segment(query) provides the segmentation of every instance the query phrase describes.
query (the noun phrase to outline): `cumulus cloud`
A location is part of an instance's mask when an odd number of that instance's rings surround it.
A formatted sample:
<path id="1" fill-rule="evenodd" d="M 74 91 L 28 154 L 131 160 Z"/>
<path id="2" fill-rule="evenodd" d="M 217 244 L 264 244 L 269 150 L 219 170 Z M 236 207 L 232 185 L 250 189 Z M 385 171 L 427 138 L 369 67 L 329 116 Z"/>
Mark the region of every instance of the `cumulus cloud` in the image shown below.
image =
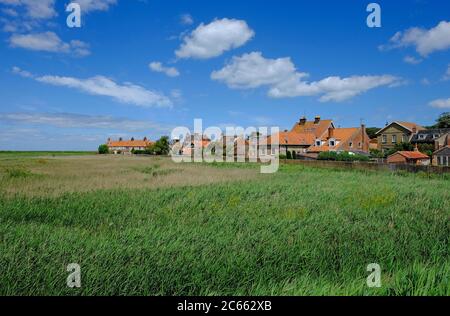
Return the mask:
<path id="1" fill-rule="evenodd" d="M 135 120 L 124 118 L 117 118 L 109 116 L 96 116 L 68 113 L 47 113 L 25 112 L 20 112 L 18 113 L 0 113 L 0 121 L 8 123 L 14 123 L 32 125 L 46 125 L 61 128 L 75 128 L 106 129 L 130 131 L 141 131 L 148 130 L 167 131 L 169 127 L 147 121 Z"/>
<path id="2" fill-rule="evenodd" d="M 44 33 L 24 34 L 15 34 L 10 37 L 9 42 L 12 47 L 17 47 L 30 50 L 39 51 L 44 51 L 48 52 L 61 53 L 72 54 L 76 56 L 85 56 L 90 54 L 89 48 L 88 44 L 78 40 L 74 40 L 68 43 L 64 42 L 53 32 L 42 32 Z"/>
<path id="3" fill-rule="evenodd" d="M 449 49 L 450 47 L 450 22 L 442 21 L 436 26 L 428 30 L 423 28 L 415 27 L 406 30 L 402 32 L 398 32 L 392 37 L 387 45 L 381 45 L 379 50 L 386 50 L 414 46 L 416 50 L 421 56 L 425 57 L 434 52 Z"/>
<path id="4" fill-rule="evenodd" d="M 429 105 L 432 107 L 436 108 L 445 109 L 450 108 L 450 98 L 446 99 L 438 99 L 430 102 Z"/>
<path id="5" fill-rule="evenodd" d="M 230 88 L 239 89 L 249 89 L 264 86 L 268 87 L 268 94 L 270 97 L 277 98 L 319 95 L 322 102 L 333 101 L 343 101 L 380 86 L 392 86 L 400 82 L 400 78 L 388 75 L 374 76 L 369 75 L 363 76 L 353 76 L 345 78 L 341 78 L 336 76 L 328 77 L 319 81 L 309 82 L 305 80 L 309 74 L 297 71 L 297 70 L 289 57 L 274 59 L 270 59 L 264 58 L 260 52 L 254 52 L 238 57 L 235 56 L 230 63 L 220 70 L 212 72 L 211 79 L 226 83 Z"/>
<path id="6" fill-rule="evenodd" d="M 160 62 L 151 62 L 149 65 L 150 70 L 154 71 L 155 72 L 160 72 L 165 74 L 170 77 L 175 77 L 179 76 L 179 71 L 174 67 L 166 67 Z"/>
<path id="7" fill-rule="evenodd" d="M 143 88 L 144 87 L 131 83 L 127 82 L 120 84 L 107 77 L 100 75 L 85 79 L 70 77 L 48 75 L 42 76 L 36 76 L 28 72 L 23 70 L 18 67 L 14 67 L 12 71 L 17 74 L 25 77 L 32 78 L 39 82 L 57 86 L 61 86 L 74 89 L 93 95 L 108 96 L 119 102 L 144 107 L 151 107 L 155 106 L 162 107 L 172 107 L 172 102 L 168 97 L 161 93 Z"/>
<path id="8" fill-rule="evenodd" d="M 175 53 L 178 58 L 190 58 L 205 59 L 215 57 L 220 55 L 226 51 L 242 46 L 254 36 L 254 31 L 248 27 L 247 23 L 243 20 L 229 19 L 225 18 L 219 20 L 217 19 L 206 25 L 202 23 L 188 35 L 183 38 L 183 42 L 180 47 Z"/>

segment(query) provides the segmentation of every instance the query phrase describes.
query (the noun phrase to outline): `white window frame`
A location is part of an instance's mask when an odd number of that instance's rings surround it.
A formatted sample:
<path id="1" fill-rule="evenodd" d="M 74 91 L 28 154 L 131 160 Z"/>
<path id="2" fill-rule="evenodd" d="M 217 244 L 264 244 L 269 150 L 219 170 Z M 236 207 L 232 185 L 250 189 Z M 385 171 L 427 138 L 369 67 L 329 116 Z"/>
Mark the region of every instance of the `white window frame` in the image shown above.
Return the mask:
<path id="1" fill-rule="evenodd" d="M 392 135 L 391 137 L 391 141 L 394 145 L 395 144 L 397 143 L 397 135 Z"/>
<path id="2" fill-rule="evenodd" d="M 386 144 L 387 142 L 387 136 L 388 135 L 384 134 L 382 136 L 382 143 Z"/>

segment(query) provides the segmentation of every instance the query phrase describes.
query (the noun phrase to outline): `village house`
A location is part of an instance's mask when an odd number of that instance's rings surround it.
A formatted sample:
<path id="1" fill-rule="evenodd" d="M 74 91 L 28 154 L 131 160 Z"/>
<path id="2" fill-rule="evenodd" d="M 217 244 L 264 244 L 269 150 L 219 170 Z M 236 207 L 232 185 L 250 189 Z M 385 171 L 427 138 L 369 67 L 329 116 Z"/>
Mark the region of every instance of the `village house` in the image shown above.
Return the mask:
<path id="1" fill-rule="evenodd" d="M 286 155 L 288 151 L 294 156 L 304 159 L 316 159 L 320 152 L 329 151 L 334 151 L 338 152 L 345 151 L 356 153 L 365 154 L 369 154 L 369 146 L 370 140 L 368 136 L 364 125 L 353 128 L 336 128 L 332 120 L 321 120 L 320 116 L 316 116 L 314 121 L 307 121 L 304 116 L 296 123 L 290 131 L 286 131 L 275 134 L 268 137 L 267 142 L 268 150 L 271 150 L 271 154 L 275 154 L 275 150 L 270 145 L 273 137 L 278 137 L 280 153 Z"/>
<path id="2" fill-rule="evenodd" d="M 430 163 L 430 158 L 429 156 L 418 151 L 417 146 L 415 150 L 416 151 L 399 151 L 387 157 L 387 163 L 392 164 L 403 164 L 424 165 L 429 165 Z"/>
<path id="3" fill-rule="evenodd" d="M 151 140 L 150 142 L 145 136 L 143 140 L 135 140 L 133 137 L 129 140 L 124 140 L 120 137 L 119 140 L 112 140 L 108 137 L 107 145 L 109 149 L 110 152 L 116 154 L 122 153 L 123 154 L 130 154 L 132 151 L 137 150 L 145 150 L 148 146 L 152 144 Z"/>
<path id="4" fill-rule="evenodd" d="M 444 135 L 450 133 L 450 128 L 444 128 L 440 129 L 426 129 L 418 131 L 417 133 L 413 135 L 410 142 L 414 145 L 419 144 L 426 144 L 435 145 L 435 141 Z"/>
<path id="5" fill-rule="evenodd" d="M 405 143 L 410 142 L 413 136 L 419 132 L 425 130 L 425 128 L 415 123 L 409 122 L 404 122 L 396 121 L 387 125 L 376 133 L 378 145 L 377 149 L 384 153 L 384 152 L 394 148 L 396 144 Z"/>
<path id="6" fill-rule="evenodd" d="M 433 154 L 432 164 L 438 166 L 444 166 L 449 167 L 450 165 L 450 133 L 447 133 L 435 140 L 435 147 L 436 151 Z"/>

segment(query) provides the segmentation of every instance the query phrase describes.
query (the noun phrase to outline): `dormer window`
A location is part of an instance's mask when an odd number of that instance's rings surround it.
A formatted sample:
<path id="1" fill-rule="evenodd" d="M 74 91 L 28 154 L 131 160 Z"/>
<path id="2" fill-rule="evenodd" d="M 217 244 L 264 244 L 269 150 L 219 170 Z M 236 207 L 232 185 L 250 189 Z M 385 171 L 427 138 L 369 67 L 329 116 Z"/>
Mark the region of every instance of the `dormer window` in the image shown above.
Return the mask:
<path id="1" fill-rule="evenodd" d="M 316 139 L 315 144 L 317 146 L 321 146 L 322 143 L 320 139 Z"/>
<path id="2" fill-rule="evenodd" d="M 330 147 L 334 147 L 336 144 L 336 140 L 333 138 L 332 137 L 329 141 L 329 145 Z"/>
<path id="3" fill-rule="evenodd" d="M 433 139 L 439 138 L 439 134 L 434 134 L 433 137 Z"/>
<path id="4" fill-rule="evenodd" d="M 353 142 L 349 142 L 349 147 L 352 148 L 353 146 Z"/>
<path id="5" fill-rule="evenodd" d="M 424 140 L 426 137 L 426 135 L 424 134 L 419 134 L 418 136 L 420 140 Z"/>

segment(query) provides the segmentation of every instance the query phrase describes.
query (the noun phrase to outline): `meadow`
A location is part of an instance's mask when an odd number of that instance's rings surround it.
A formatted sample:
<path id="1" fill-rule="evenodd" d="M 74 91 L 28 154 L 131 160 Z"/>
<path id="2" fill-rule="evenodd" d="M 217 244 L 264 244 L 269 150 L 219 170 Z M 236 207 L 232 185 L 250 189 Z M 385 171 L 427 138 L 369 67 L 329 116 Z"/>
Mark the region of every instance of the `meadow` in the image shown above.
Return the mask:
<path id="1" fill-rule="evenodd" d="M 0 295 L 450 295 L 449 277 L 450 273 L 449 239 L 450 235 L 450 179 L 446 176 L 383 172 L 321 169 L 296 165 L 282 165 L 276 174 L 260 174 L 258 164 L 176 164 L 166 158 L 110 156 L 14 156 L 0 155 Z M 367 266 L 370 262 L 381 265 L 381 288 L 370 288 L 366 286 Z M 81 266 L 82 288 L 67 288 L 68 263 L 77 263 Z"/>

